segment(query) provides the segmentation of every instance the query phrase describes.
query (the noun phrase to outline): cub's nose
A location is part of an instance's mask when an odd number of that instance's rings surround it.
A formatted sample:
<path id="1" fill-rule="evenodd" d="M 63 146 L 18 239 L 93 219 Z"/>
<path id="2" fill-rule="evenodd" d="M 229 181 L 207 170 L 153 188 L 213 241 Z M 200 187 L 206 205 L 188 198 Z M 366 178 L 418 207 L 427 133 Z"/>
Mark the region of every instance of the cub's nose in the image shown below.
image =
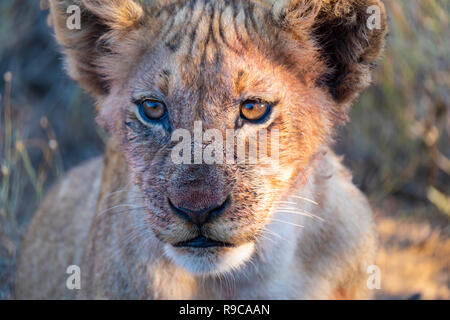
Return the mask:
<path id="1" fill-rule="evenodd" d="M 192 210 L 179 206 L 175 206 L 169 198 L 168 200 L 169 206 L 174 213 L 186 221 L 199 225 L 202 225 L 215 219 L 222 215 L 230 205 L 231 201 L 230 197 L 227 197 L 225 201 L 222 204 L 198 210 Z"/>

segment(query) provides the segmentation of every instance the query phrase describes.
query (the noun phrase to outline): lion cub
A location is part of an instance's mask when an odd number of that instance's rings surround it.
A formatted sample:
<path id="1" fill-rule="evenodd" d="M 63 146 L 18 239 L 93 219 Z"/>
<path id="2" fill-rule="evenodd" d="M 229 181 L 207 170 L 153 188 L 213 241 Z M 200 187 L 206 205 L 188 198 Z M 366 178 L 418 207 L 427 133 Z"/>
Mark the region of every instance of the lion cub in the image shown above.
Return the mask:
<path id="1" fill-rule="evenodd" d="M 110 139 L 104 156 L 74 169 L 51 190 L 30 225 L 23 243 L 16 282 L 17 298 L 161 299 L 326 299 L 367 297 L 367 267 L 373 263 L 376 238 L 370 208 L 364 196 L 351 182 L 351 176 L 329 147 L 336 127 L 346 121 L 350 104 L 370 82 L 372 69 L 383 48 L 386 31 L 386 18 L 383 4 L 378 0 L 289 0 L 272 2 L 235 0 L 144 1 L 50 0 L 50 6 L 56 36 L 66 56 L 68 73 L 98 102 L 98 123 L 109 131 Z M 69 28 L 68 20 L 74 7 L 80 10 L 80 28 Z M 251 161 L 249 153 L 268 149 L 266 161 Z M 68 270 L 76 270 L 81 278 L 68 285 Z M 254 136 L 264 138 L 252 143 Z"/>

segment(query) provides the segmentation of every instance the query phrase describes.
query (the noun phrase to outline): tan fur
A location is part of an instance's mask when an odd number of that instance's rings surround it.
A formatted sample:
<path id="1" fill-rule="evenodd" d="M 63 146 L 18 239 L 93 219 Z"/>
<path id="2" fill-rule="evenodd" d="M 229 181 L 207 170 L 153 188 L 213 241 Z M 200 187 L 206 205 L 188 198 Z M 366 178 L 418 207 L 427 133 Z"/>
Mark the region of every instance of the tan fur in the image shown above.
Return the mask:
<path id="1" fill-rule="evenodd" d="M 134 1 L 54 0 L 51 5 L 58 41 L 65 47 L 69 73 L 99 101 L 98 122 L 112 134 L 104 157 L 75 169 L 48 195 L 32 222 L 25 238 L 18 271 L 16 293 L 19 298 L 51 298 L 228 299 L 306 299 L 367 298 L 367 267 L 374 261 L 375 237 L 370 208 L 365 198 L 351 182 L 351 176 L 329 148 L 335 127 L 346 119 L 348 105 L 370 82 L 370 68 L 382 50 L 386 26 L 383 4 L 378 0 L 280 1 L 271 6 L 259 1 Z M 166 142 L 172 130 L 178 128 L 192 130 L 195 121 L 201 121 L 204 129 L 236 129 L 238 136 L 245 139 L 259 129 L 278 129 L 280 133 L 279 171 L 269 174 L 263 165 L 252 166 L 226 163 L 222 165 L 177 165 L 171 162 L 170 153 L 175 144 Z M 176 205 L 197 210 L 221 202 L 228 196 L 232 203 L 219 218 L 200 227 L 179 218 L 168 207 L 168 198 Z M 135 114 L 137 99 L 156 94 L 168 104 L 170 122 L 167 126 L 143 124 Z M 254 98 L 276 103 L 269 119 L 257 126 L 240 122 L 237 101 Z M 205 249 L 175 248 L 174 244 L 196 237 L 200 233 L 207 237 L 229 243 L 235 247 Z M 75 31 L 65 28 L 65 7 L 74 3 L 83 7 L 83 30 Z M 65 289 L 65 269 L 74 263 L 82 269 L 82 290 L 76 292 Z M 382 29 L 370 31 L 365 24 L 367 6 L 379 5 L 382 13 Z"/>

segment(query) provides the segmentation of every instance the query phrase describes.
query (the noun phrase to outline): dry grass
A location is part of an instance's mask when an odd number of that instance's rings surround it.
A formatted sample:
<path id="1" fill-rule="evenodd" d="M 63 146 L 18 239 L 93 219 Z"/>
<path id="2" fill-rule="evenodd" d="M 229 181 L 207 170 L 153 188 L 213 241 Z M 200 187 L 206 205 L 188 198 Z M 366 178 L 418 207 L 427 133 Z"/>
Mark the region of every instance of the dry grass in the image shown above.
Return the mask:
<path id="1" fill-rule="evenodd" d="M 102 142 L 94 123 L 90 101 L 64 73 L 61 58 L 46 22 L 47 13 L 39 11 L 39 1 L 15 0 L 13 1 L 0 1 L 0 170 L 0 299 L 10 298 L 16 260 L 20 247 L 20 241 L 28 222 L 46 189 L 64 170 L 101 152 Z M 5 73 L 7 82 L 1 79 Z"/>
<path id="2" fill-rule="evenodd" d="M 433 226 L 428 221 L 411 221 L 411 219 L 394 219 L 390 217 L 380 217 L 377 222 L 381 246 L 376 264 L 381 268 L 382 289 L 377 298 L 402 299 L 414 297 L 424 299 L 450 299 L 450 245 L 449 230 L 446 231 L 439 227 Z"/>
<path id="3" fill-rule="evenodd" d="M 446 195 L 450 195 L 450 58 L 450 2 L 446 0 L 426 0 L 420 1 L 398 0 L 385 0 L 389 16 L 390 32 L 387 41 L 385 54 L 375 74 L 375 83 L 360 99 L 351 114 L 352 122 L 343 129 L 338 146 L 345 155 L 347 164 L 354 170 L 356 183 L 367 193 L 380 199 L 393 194 L 418 201 L 428 202 L 428 190 L 432 187 Z"/>
<path id="4" fill-rule="evenodd" d="M 11 92 L 12 74 L 8 71 L 4 76 L 4 93 L 0 111 L 0 157 L 1 161 L 0 200 L 0 299 L 7 298 L 12 283 L 11 278 L 15 265 L 18 244 L 23 232 L 23 224 L 21 223 L 28 208 L 34 208 L 40 201 L 43 194 L 43 187 L 49 175 L 59 176 L 62 170 L 62 162 L 55 134 L 46 117 L 41 118 L 40 124 L 47 138 L 29 138 L 24 127 L 24 118 L 22 114 L 13 109 L 11 102 Z M 40 160 L 31 161 L 29 150 L 39 151 L 41 156 Z"/>

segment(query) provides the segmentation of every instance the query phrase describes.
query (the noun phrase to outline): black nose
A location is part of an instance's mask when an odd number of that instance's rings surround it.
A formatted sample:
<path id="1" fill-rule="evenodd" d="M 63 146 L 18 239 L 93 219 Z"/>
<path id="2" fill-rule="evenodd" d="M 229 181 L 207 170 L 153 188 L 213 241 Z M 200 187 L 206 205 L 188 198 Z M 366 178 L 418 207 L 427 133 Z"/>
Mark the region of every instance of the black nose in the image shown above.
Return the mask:
<path id="1" fill-rule="evenodd" d="M 211 207 L 193 211 L 193 210 L 188 209 L 178 206 L 173 205 L 170 199 L 168 199 L 169 206 L 175 214 L 187 221 L 199 225 L 209 222 L 217 218 L 223 214 L 229 206 L 231 201 L 229 196 L 223 203 L 218 206 Z"/>

